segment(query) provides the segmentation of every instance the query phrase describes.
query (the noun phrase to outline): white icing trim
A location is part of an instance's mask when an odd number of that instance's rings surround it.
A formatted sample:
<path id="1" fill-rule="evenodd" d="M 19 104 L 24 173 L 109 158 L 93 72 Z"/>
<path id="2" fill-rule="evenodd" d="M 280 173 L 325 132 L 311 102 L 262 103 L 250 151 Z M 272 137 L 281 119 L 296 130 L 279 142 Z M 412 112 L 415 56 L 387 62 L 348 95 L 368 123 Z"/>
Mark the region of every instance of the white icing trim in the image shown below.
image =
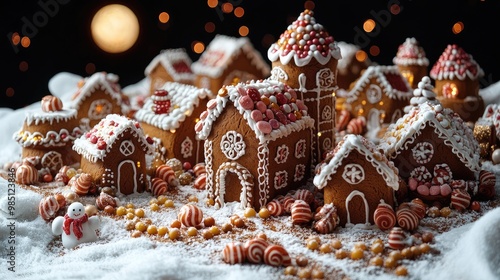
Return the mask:
<path id="1" fill-rule="evenodd" d="M 215 199 L 214 195 L 215 193 L 213 181 L 213 176 L 214 172 L 213 167 L 213 142 L 209 140 L 208 140 L 204 142 L 205 165 L 205 167 L 207 175 L 206 182 L 206 187 L 208 194 L 208 198 Z"/>
<path id="2" fill-rule="evenodd" d="M 25 121 L 27 126 L 44 124 L 49 123 L 47 124 L 52 125 L 55 123 L 66 122 L 77 117 L 77 110 L 73 109 L 67 109 L 60 111 L 43 112 L 40 108 L 40 110 L 27 111 L 26 114 Z"/>
<path id="3" fill-rule="evenodd" d="M 374 145 L 362 136 L 361 135 L 347 134 L 338 144 L 334 151 L 335 153 L 332 158 L 319 164 L 320 172 L 316 174 L 313 180 L 314 185 L 319 189 L 323 189 L 327 184 L 333 174 L 335 174 L 338 168 L 342 164 L 344 159 L 348 157 L 351 152 L 355 150 L 365 157 L 366 160 L 371 163 L 376 170 L 383 178 L 388 186 L 395 190 L 399 190 L 399 180 L 398 171 L 392 162 L 388 161 L 385 155 L 376 150 Z"/>
<path id="4" fill-rule="evenodd" d="M 122 154 L 127 157 L 131 155 L 135 150 L 135 146 L 134 146 L 132 141 L 128 140 L 123 140 L 125 141 L 121 142 L 119 149 Z"/>
<path id="5" fill-rule="evenodd" d="M 257 171 L 258 175 L 259 191 L 259 203 L 261 207 L 266 205 L 269 198 L 269 174 L 268 170 L 269 162 L 269 153 L 268 142 L 259 145 L 257 155 L 259 160 L 258 165 Z"/>
<path id="6" fill-rule="evenodd" d="M 253 186 L 253 177 L 249 171 L 245 167 L 240 164 L 236 162 L 223 162 L 219 167 L 216 174 L 216 185 L 215 202 L 217 208 L 224 206 L 224 199 L 226 188 L 225 181 L 225 177 L 228 171 L 235 173 L 238 177 L 242 186 L 240 197 L 240 206 L 243 210 L 248 207 L 252 207 L 251 203 Z"/>
<path id="7" fill-rule="evenodd" d="M 276 155 L 274 159 L 277 162 L 275 163 L 281 164 L 286 162 L 288 158 L 289 153 L 289 149 L 287 145 L 285 144 L 283 144 L 277 147 Z"/>
<path id="8" fill-rule="evenodd" d="M 357 190 L 353 190 L 347 197 L 345 203 L 346 208 L 347 212 L 347 219 L 346 226 L 348 225 L 352 225 L 351 220 L 349 208 L 349 204 L 352 199 L 357 195 L 361 197 L 364 203 L 365 209 L 365 225 L 370 225 L 369 220 L 369 206 L 365 196 L 364 193 L 361 192 Z"/>
<path id="9" fill-rule="evenodd" d="M 192 61 L 184 48 L 179 48 L 175 49 L 165 49 L 160 52 L 148 65 L 145 69 L 144 76 L 149 76 L 154 69 L 160 64 L 174 80 L 175 82 L 179 82 L 183 80 L 190 81 L 194 81 L 196 75 L 191 71 L 191 67 Z M 178 62 L 183 62 L 189 67 L 189 72 L 181 73 L 177 72 L 172 65 Z"/>
<path id="10" fill-rule="evenodd" d="M 366 87 L 367 86 L 372 85 L 371 80 L 375 78 L 377 82 L 381 88 L 383 93 L 391 99 L 404 100 L 409 100 L 413 96 L 413 92 L 411 87 L 407 80 L 401 74 L 398 68 L 394 65 L 390 66 L 378 65 L 372 65 L 365 70 L 360 78 L 359 77 L 352 89 L 350 90 L 346 99 L 346 104 L 351 104 L 355 101 L 359 99 L 361 94 Z M 402 83 L 404 83 L 407 90 L 405 91 L 401 91 L 394 88 L 390 82 L 386 78 L 385 74 L 389 74 L 396 75 L 400 77 Z"/>
<path id="11" fill-rule="evenodd" d="M 77 138 L 81 136 L 83 133 L 79 127 L 75 127 L 71 133 L 66 129 L 62 128 L 59 132 L 53 131 L 49 131 L 44 135 L 39 132 L 19 131 L 13 135 L 14 140 L 18 142 L 22 147 L 36 146 L 51 147 L 59 147 L 64 146 L 73 141 Z"/>

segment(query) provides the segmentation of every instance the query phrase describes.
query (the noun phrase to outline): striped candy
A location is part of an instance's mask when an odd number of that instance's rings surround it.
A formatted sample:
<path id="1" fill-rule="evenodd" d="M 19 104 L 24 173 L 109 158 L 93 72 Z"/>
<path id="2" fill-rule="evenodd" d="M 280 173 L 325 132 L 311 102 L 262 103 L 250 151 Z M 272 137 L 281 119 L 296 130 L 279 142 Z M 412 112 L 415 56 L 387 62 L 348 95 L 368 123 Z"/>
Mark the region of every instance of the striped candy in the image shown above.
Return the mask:
<path id="1" fill-rule="evenodd" d="M 295 200 L 292 196 L 291 196 L 288 195 L 283 198 L 283 202 L 282 203 L 284 207 L 286 213 L 291 213 L 291 207 Z"/>
<path id="2" fill-rule="evenodd" d="M 309 204 L 311 204 L 314 200 L 314 196 L 312 192 L 306 189 L 298 189 L 293 196 L 296 200 L 302 200 Z"/>
<path id="3" fill-rule="evenodd" d="M 382 201 L 381 202 L 377 207 L 374 212 L 374 222 L 376 226 L 380 229 L 384 231 L 393 228 L 396 224 L 396 215 L 392 207 L 388 204 Z"/>
<path id="4" fill-rule="evenodd" d="M 426 206 L 424 202 L 420 199 L 419 198 L 415 198 L 409 203 L 408 204 L 408 205 L 412 211 L 413 210 L 416 213 L 419 218 L 419 219 L 423 219 L 425 217 L 426 213 Z"/>
<path id="5" fill-rule="evenodd" d="M 364 130 L 366 123 L 366 122 L 365 118 L 361 116 L 350 120 L 347 126 L 347 132 L 351 134 L 362 134 L 362 133 Z"/>
<path id="6" fill-rule="evenodd" d="M 309 204 L 302 200 L 296 200 L 291 206 L 291 213 L 292 223 L 295 224 L 302 224 L 310 222 L 312 220 L 313 216 L 311 209 L 309 205 Z"/>
<path id="7" fill-rule="evenodd" d="M 471 201 L 471 197 L 470 196 L 466 191 L 460 189 L 456 189 L 452 191 L 451 198 L 451 207 L 459 211 L 462 211 L 469 207 Z"/>
<path id="8" fill-rule="evenodd" d="M 56 197 L 51 195 L 44 198 L 40 201 L 39 206 L 39 213 L 43 219 L 47 221 L 56 216 L 57 212 L 61 207 L 60 203 Z"/>
<path id="9" fill-rule="evenodd" d="M 264 254 L 264 262 L 269 265 L 276 266 L 287 266 L 291 265 L 291 259 L 287 251 L 282 246 L 278 245 L 270 245 L 265 249 Z"/>
<path id="10" fill-rule="evenodd" d="M 398 227 L 394 227 L 389 233 L 388 242 L 389 247 L 393 249 L 398 250 L 405 248 L 407 244 L 406 237 L 406 236 L 402 228 Z"/>
<path id="11" fill-rule="evenodd" d="M 334 215 L 329 215 L 326 217 L 321 219 L 314 224 L 314 229 L 319 233 L 323 234 L 332 233 L 336 227 L 337 223 L 337 216 L 336 214 Z"/>
<path id="12" fill-rule="evenodd" d="M 496 182 L 496 177 L 494 173 L 486 170 L 481 170 L 479 174 L 479 182 L 480 184 L 484 184 L 489 183 L 494 185 Z"/>
<path id="13" fill-rule="evenodd" d="M 248 240 L 244 245 L 245 252 L 246 258 L 249 262 L 254 263 L 263 263 L 264 253 L 269 244 L 267 241 L 261 238 L 253 238 L 255 239 Z"/>
<path id="14" fill-rule="evenodd" d="M 163 179 L 159 178 L 153 178 L 151 181 L 152 185 L 151 188 L 151 192 L 152 192 L 154 196 L 159 196 L 163 194 L 167 191 L 168 187 L 166 182 Z"/>
<path id="15" fill-rule="evenodd" d="M 270 215 L 275 216 L 280 216 L 284 214 L 285 213 L 285 209 L 284 206 L 277 200 L 275 199 L 271 201 L 266 206 L 269 211 Z"/>
<path id="16" fill-rule="evenodd" d="M 193 204 L 187 204 L 183 206 L 182 206 L 178 214 L 178 219 L 184 226 L 188 227 L 192 227 L 197 226 L 202 222 L 203 218 L 203 213 L 201 209 L 195 205 Z"/>
<path id="17" fill-rule="evenodd" d="M 195 180 L 193 186 L 195 188 L 199 190 L 204 190 L 206 187 L 206 177 L 207 179 L 206 173 L 201 173 L 203 174 L 198 175 Z"/>
<path id="18" fill-rule="evenodd" d="M 58 97 L 50 95 L 46 95 L 48 96 L 44 96 L 41 101 L 42 111 L 46 112 L 61 111 L 63 107 L 63 103 L 62 102 Z"/>
<path id="19" fill-rule="evenodd" d="M 348 124 L 351 117 L 350 111 L 346 110 L 341 110 L 338 116 L 337 121 L 337 127 L 336 125 L 337 131 L 343 131 L 345 128 L 346 130 L 347 124 Z"/>
<path id="20" fill-rule="evenodd" d="M 231 242 L 227 244 L 226 244 L 223 250 L 223 261 L 229 264 L 243 263 L 245 259 L 245 250 L 243 244 L 239 242 Z"/>
<path id="21" fill-rule="evenodd" d="M 193 168 L 194 175 L 197 177 L 201 175 L 201 174 L 205 174 L 206 172 L 206 170 L 205 163 L 197 163 L 199 164 L 195 164 L 195 166 Z"/>
<path id="22" fill-rule="evenodd" d="M 175 171 L 170 166 L 166 164 L 161 164 L 163 165 L 158 166 L 155 173 L 155 177 L 160 178 L 167 182 L 169 186 L 174 186 L 174 187 L 178 185 L 177 179 L 175 175 Z"/>
<path id="23" fill-rule="evenodd" d="M 114 198 L 110 195 L 104 192 L 101 192 L 99 196 L 96 199 L 96 205 L 98 209 L 103 210 L 107 206 L 117 207 L 117 204 Z"/>
<path id="24" fill-rule="evenodd" d="M 90 174 L 86 173 L 83 173 L 78 176 L 76 176 L 72 177 L 68 184 L 69 184 L 74 192 L 79 195 L 86 195 L 88 192 L 91 186 L 92 182 L 92 178 Z"/>
<path id="25" fill-rule="evenodd" d="M 36 168 L 31 165 L 30 165 L 22 164 L 24 165 L 19 166 L 16 171 L 16 182 L 20 184 L 32 184 L 37 182 L 38 178 L 38 172 Z"/>
<path id="26" fill-rule="evenodd" d="M 420 220 L 417 214 L 408 207 L 404 207 L 399 209 L 396 211 L 397 222 L 399 226 L 400 227 L 404 229 L 404 230 L 411 231 L 417 228 L 419 224 Z"/>

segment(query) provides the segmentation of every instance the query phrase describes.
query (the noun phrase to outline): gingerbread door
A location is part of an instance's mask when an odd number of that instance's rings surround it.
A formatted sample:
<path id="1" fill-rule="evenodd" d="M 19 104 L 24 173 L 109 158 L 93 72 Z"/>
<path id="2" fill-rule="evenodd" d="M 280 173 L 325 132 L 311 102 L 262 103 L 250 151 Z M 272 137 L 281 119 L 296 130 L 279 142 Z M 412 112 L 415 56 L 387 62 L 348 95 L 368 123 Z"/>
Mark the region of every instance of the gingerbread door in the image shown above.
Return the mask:
<path id="1" fill-rule="evenodd" d="M 351 217 L 351 215 L 356 215 L 353 213 L 361 213 L 364 208 L 364 224 L 369 224 L 369 206 L 364 193 L 357 190 L 353 190 L 346 199 L 345 204 L 346 209 L 347 213 L 347 220 L 346 224 L 356 224 L 363 223 L 363 219 L 358 220 L 363 217 L 362 214 L 358 214 L 358 217 Z"/>
<path id="2" fill-rule="evenodd" d="M 117 182 L 118 192 L 122 194 L 127 195 L 137 192 L 138 181 L 137 178 L 137 170 L 135 164 L 132 160 L 123 160 L 118 166 Z"/>

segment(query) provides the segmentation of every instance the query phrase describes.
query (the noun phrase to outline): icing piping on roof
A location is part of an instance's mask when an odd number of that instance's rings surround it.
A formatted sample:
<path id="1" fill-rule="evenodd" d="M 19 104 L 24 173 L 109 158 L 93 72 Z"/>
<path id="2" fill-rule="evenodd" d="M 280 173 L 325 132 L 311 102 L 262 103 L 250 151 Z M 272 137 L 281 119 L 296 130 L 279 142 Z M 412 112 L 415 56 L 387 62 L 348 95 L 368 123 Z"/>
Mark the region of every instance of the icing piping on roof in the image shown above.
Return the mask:
<path id="1" fill-rule="evenodd" d="M 211 99 L 215 96 L 213 94 L 210 90 L 189 85 L 172 82 L 168 82 L 163 85 L 161 89 L 167 90 L 171 101 L 170 112 L 167 114 L 155 114 L 153 108 L 153 102 L 152 98 L 148 98 L 142 108 L 136 112 L 135 117 L 139 122 L 143 122 L 154 126 L 163 130 L 170 130 L 179 128 L 186 117 L 191 116 L 195 108 L 199 105 L 199 101 L 206 98 Z"/>
<path id="2" fill-rule="evenodd" d="M 430 71 L 431 78 L 438 80 L 452 80 L 454 79 L 463 80 L 468 77 L 469 79 L 474 80 L 484 76 L 484 71 L 473 58 L 472 55 L 467 54 L 463 49 L 455 44 L 451 45 L 448 45 Z"/>
<path id="3" fill-rule="evenodd" d="M 268 79 L 261 81 L 251 81 L 247 83 L 240 83 L 234 86 L 228 86 L 222 89 L 224 94 L 219 93 L 215 99 L 210 100 L 207 106 L 207 110 L 201 114 L 200 120 L 195 128 L 200 139 L 205 140 L 209 135 L 212 129 L 213 124 L 223 111 L 230 101 L 239 113 L 243 116 L 249 126 L 255 133 L 257 138 L 261 144 L 267 141 L 273 141 L 279 138 L 285 137 L 293 132 L 313 127 L 315 120 L 307 115 L 307 109 L 301 100 L 297 100 L 295 92 L 286 85 L 280 82 Z M 247 93 L 251 91 L 259 96 L 253 96 L 260 101 L 251 99 Z M 261 105 L 265 99 L 269 100 L 270 105 Z M 271 114 L 269 120 L 266 120 L 266 114 Z M 281 105 L 285 101 L 283 98 L 287 99 L 285 105 Z M 297 111 L 301 115 L 297 118 Z M 272 122 L 274 127 L 270 126 Z"/>
<path id="4" fill-rule="evenodd" d="M 244 55 L 249 59 L 251 64 L 261 71 L 264 77 L 269 75 L 270 71 L 270 67 L 264 60 L 259 52 L 255 49 L 250 41 L 247 37 L 242 37 L 238 38 L 217 34 L 200 57 L 198 61 L 194 62 L 191 66 L 193 72 L 199 75 L 202 74 L 214 78 L 219 78 L 235 58 L 243 51 Z"/>
<path id="5" fill-rule="evenodd" d="M 191 80 L 191 81 L 195 79 L 195 75 L 190 68 L 192 63 L 191 59 L 183 48 L 176 49 L 166 49 L 161 51 L 148 65 L 145 69 L 145 76 L 149 76 L 152 71 L 160 64 L 165 68 L 175 81 L 186 80 Z M 178 62 L 182 62 L 186 64 L 187 68 L 184 72 L 179 72 L 175 69 L 174 64 Z"/>
<path id="6" fill-rule="evenodd" d="M 153 154 L 153 148 L 147 141 L 142 129 L 137 121 L 128 118 L 117 114 L 109 114 L 97 124 L 89 131 L 85 133 L 79 138 L 74 141 L 73 150 L 91 162 L 95 163 L 98 160 L 103 160 L 111 150 L 116 140 L 118 140 L 125 132 L 129 131 L 138 141 L 146 154 Z"/>
<path id="7" fill-rule="evenodd" d="M 279 60 L 284 65 L 288 64 L 293 57 L 295 65 L 299 67 L 307 65 L 314 57 L 320 64 L 324 65 L 329 62 L 331 58 L 338 60 L 342 58 L 340 49 L 335 42 L 332 36 L 330 36 L 324 27 L 316 22 L 313 11 L 305 9 L 293 23 L 289 25 L 286 31 L 280 35 L 280 39 L 276 43 L 272 44 L 268 50 L 268 59 L 272 62 Z"/>
<path id="8" fill-rule="evenodd" d="M 337 145 L 336 148 L 328 153 L 325 160 L 317 166 L 316 174 L 313 180 L 314 185 L 319 189 L 323 189 L 327 184 L 333 174 L 335 174 L 338 168 L 342 163 L 344 159 L 348 157 L 351 152 L 355 150 L 365 157 L 366 160 L 372 164 L 372 165 L 383 178 L 389 187 L 390 187 L 394 190 L 399 190 L 399 180 L 398 171 L 393 162 L 388 160 L 384 154 L 377 150 L 374 144 L 362 136 L 353 134 L 346 134 L 343 138 Z"/>
<path id="9" fill-rule="evenodd" d="M 121 96 L 120 87 L 118 84 L 118 76 L 114 74 L 102 72 L 97 72 L 90 76 L 85 78 L 83 86 L 78 90 L 70 101 L 66 101 L 69 108 L 74 108 L 78 109 L 83 101 L 87 99 L 87 97 L 91 96 L 96 90 L 101 90 L 108 95 L 119 104 L 122 104 L 122 100 Z"/>
<path id="10" fill-rule="evenodd" d="M 383 91 L 388 97 L 392 99 L 405 100 L 409 100 L 413 96 L 412 92 L 411 87 L 408 82 L 401 74 L 398 68 L 394 65 L 388 66 L 372 65 L 367 68 L 363 73 L 360 78 L 357 79 L 354 86 L 347 95 L 346 103 L 351 103 L 355 101 L 359 98 L 360 94 L 367 85 L 369 85 L 372 78 L 376 78 L 376 81 L 380 84 Z M 404 87 L 406 88 L 405 92 L 397 88 L 388 80 L 386 75 L 392 75 L 393 78 L 397 78 L 399 84 L 397 87 Z"/>
<path id="11" fill-rule="evenodd" d="M 406 38 L 405 42 L 398 47 L 397 55 L 393 59 L 393 63 L 397 65 L 409 66 L 410 65 L 429 66 L 429 61 L 426 56 L 424 49 L 420 46 L 418 41 L 414 37 L 410 38 Z"/>

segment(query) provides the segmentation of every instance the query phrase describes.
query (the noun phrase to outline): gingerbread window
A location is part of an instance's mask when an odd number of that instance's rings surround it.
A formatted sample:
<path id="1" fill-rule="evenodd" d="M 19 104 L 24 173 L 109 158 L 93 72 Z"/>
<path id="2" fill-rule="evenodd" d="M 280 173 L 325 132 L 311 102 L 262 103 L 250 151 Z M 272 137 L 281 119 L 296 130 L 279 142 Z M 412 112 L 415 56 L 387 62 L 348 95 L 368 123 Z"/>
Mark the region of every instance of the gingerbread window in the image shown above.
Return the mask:
<path id="1" fill-rule="evenodd" d="M 228 131 L 222 138 L 220 143 L 220 147 L 223 153 L 227 158 L 231 160 L 235 160 L 239 158 L 245 154 L 245 150 L 246 146 L 243 136 L 239 133 L 235 131 Z"/>
<path id="2" fill-rule="evenodd" d="M 49 151 L 42 157 L 41 162 L 42 166 L 48 168 L 52 171 L 57 171 L 63 166 L 63 162 L 61 154 L 55 151 Z"/>
<path id="3" fill-rule="evenodd" d="M 332 108 L 330 106 L 326 105 L 323 109 L 321 116 L 322 120 L 326 121 L 327 120 L 332 120 Z"/>
<path id="4" fill-rule="evenodd" d="M 342 176 L 345 181 L 350 184 L 358 184 L 365 180 L 365 175 L 364 170 L 362 166 L 358 164 L 346 164 L 344 168 L 344 172 L 343 172 Z"/>
<path id="5" fill-rule="evenodd" d="M 128 140 L 124 140 L 120 145 L 120 151 L 124 156 L 128 156 L 132 154 L 134 152 L 135 148 L 135 147 L 132 142 L 133 141 Z"/>
<path id="6" fill-rule="evenodd" d="M 301 158 L 305 157 L 306 153 L 306 141 L 303 139 L 302 139 L 298 141 L 295 146 L 295 157 L 297 158 Z"/>
<path id="7" fill-rule="evenodd" d="M 181 144 L 181 153 L 183 157 L 183 158 L 187 158 L 191 156 L 193 151 L 193 141 L 188 137 L 186 137 Z"/>
<path id="8" fill-rule="evenodd" d="M 284 144 L 282 145 L 277 147 L 276 157 L 274 158 L 277 163 L 280 164 L 286 162 L 289 154 L 289 148 Z"/>
<path id="9" fill-rule="evenodd" d="M 324 68 L 317 72 L 316 81 L 318 87 L 321 88 L 326 88 L 331 87 L 333 86 L 335 81 L 335 77 L 332 71 L 328 68 Z"/>
<path id="10" fill-rule="evenodd" d="M 379 102 L 382 98 L 382 93 L 381 88 L 377 85 L 370 85 L 366 92 L 367 99 L 369 103 L 374 104 Z"/>
<path id="11" fill-rule="evenodd" d="M 286 187 L 287 184 L 288 174 L 286 171 L 279 171 L 275 173 L 274 181 L 274 185 L 275 189 L 280 189 Z"/>
<path id="12" fill-rule="evenodd" d="M 90 105 L 88 114 L 89 118 L 95 120 L 99 120 L 105 117 L 112 112 L 112 105 L 108 100 L 104 99 L 98 99 L 93 101 Z"/>

